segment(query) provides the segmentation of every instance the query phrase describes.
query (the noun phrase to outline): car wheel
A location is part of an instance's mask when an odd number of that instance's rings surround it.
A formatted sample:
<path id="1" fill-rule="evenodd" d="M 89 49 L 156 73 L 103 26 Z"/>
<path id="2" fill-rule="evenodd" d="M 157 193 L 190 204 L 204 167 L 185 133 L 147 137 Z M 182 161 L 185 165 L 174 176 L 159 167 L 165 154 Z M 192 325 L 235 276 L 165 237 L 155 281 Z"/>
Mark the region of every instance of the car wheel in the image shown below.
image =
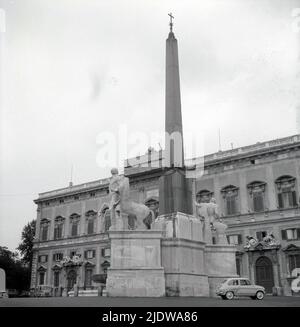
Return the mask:
<path id="1" fill-rule="evenodd" d="M 231 300 L 234 298 L 234 293 L 230 291 L 228 292 L 227 292 L 225 296 L 226 296 L 226 299 Z"/>
<path id="2" fill-rule="evenodd" d="M 256 294 L 256 299 L 261 300 L 264 298 L 264 293 L 262 291 L 258 291 Z"/>

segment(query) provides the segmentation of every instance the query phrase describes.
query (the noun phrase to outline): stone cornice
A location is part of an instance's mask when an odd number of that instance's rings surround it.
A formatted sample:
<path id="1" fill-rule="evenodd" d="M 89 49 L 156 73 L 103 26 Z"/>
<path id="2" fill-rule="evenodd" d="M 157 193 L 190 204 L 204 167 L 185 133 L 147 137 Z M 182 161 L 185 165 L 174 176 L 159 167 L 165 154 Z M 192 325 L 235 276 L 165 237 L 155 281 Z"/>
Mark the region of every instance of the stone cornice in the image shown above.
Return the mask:
<path id="1" fill-rule="evenodd" d="M 300 217 L 287 217 L 282 220 L 282 217 L 278 217 L 277 219 L 261 220 L 251 221 L 236 223 L 228 223 L 225 220 L 225 223 L 227 223 L 229 230 L 230 228 L 241 227 L 249 226 L 249 227 L 257 225 L 261 225 L 273 223 L 278 223 L 282 224 L 286 222 L 297 221 L 299 222 L 300 221 Z"/>
<path id="2" fill-rule="evenodd" d="M 87 235 L 77 237 L 67 238 L 62 239 L 58 241 L 59 240 L 52 240 L 41 242 L 37 242 L 35 243 L 33 249 L 36 250 L 49 249 L 63 248 L 61 247 L 80 246 L 87 245 L 97 243 L 105 243 L 109 242 L 109 239 L 107 234 L 102 233 L 100 234 L 96 234 L 92 236 L 85 236 Z"/>

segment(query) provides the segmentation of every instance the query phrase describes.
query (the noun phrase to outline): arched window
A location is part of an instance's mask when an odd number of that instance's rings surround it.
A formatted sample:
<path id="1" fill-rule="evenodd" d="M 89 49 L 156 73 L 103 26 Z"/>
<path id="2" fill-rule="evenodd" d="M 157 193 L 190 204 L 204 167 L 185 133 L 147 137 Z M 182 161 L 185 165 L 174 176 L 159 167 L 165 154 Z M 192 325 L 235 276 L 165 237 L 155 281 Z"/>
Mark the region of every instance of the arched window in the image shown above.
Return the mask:
<path id="1" fill-rule="evenodd" d="M 40 225 L 41 223 L 41 241 L 47 241 L 49 236 L 49 232 L 50 220 L 45 218 L 43 220 L 42 218 Z"/>
<path id="2" fill-rule="evenodd" d="M 94 210 L 90 210 L 86 213 L 87 225 L 87 234 L 91 234 L 95 233 L 95 224 L 97 212 L 93 211 Z"/>
<path id="3" fill-rule="evenodd" d="M 233 215 L 238 213 L 238 201 L 237 203 L 238 197 L 238 188 L 232 185 L 230 185 L 225 187 L 221 190 L 221 192 L 224 200 L 224 204 L 226 215 Z"/>
<path id="4" fill-rule="evenodd" d="M 286 175 L 278 178 L 277 178 L 275 182 L 277 190 L 278 202 L 278 207 L 281 208 L 288 208 L 297 206 L 297 197 L 295 187 L 296 178 L 288 175 Z"/>
<path id="5" fill-rule="evenodd" d="M 107 232 L 109 229 L 111 225 L 111 219 L 110 212 L 108 204 L 104 203 L 102 206 L 101 210 L 101 232 Z"/>
<path id="6" fill-rule="evenodd" d="M 80 219 L 80 215 L 76 213 L 73 213 L 70 217 L 70 223 L 71 229 L 70 227 L 71 232 L 71 236 L 78 236 L 79 232 L 79 225 Z"/>
<path id="7" fill-rule="evenodd" d="M 106 233 L 109 229 L 111 225 L 111 218 L 110 211 L 108 210 L 106 210 L 104 217 L 104 229 Z"/>
<path id="8" fill-rule="evenodd" d="M 248 184 L 247 187 L 251 202 L 251 209 L 255 212 L 260 212 L 265 210 L 265 193 L 266 183 L 264 182 L 259 181 L 255 181 L 253 182 Z"/>
<path id="9" fill-rule="evenodd" d="M 59 216 L 55 218 L 54 234 L 54 238 L 55 240 L 60 239 L 63 237 L 63 233 L 65 218 L 61 216 Z"/>
<path id="10" fill-rule="evenodd" d="M 196 195 L 196 199 L 198 203 L 206 203 L 210 202 L 210 200 L 213 196 L 213 192 L 210 191 L 205 189 L 206 190 L 203 190 L 199 191 Z"/>

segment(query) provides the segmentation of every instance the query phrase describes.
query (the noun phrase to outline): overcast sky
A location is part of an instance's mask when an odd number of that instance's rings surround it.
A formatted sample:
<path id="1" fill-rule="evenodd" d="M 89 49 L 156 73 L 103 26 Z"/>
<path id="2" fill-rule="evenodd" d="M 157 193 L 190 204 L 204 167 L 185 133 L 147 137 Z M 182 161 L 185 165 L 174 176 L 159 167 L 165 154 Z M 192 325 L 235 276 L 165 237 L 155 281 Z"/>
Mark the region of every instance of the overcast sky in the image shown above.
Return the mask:
<path id="1" fill-rule="evenodd" d="M 77 184 L 109 176 L 109 168 L 100 168 L 96 161 L 99 145 L 96 141 L 100 132 L 107 131 L 117 134 L 120 124 L 125 124 L 128 130 L 149 133 L 153 131 L 163 132 L 164 125 L 165 40 L 168 34 L 169 11 L 175 15 L 174 32 L 178 40 L 184 132 L 192 132 L 204 141 L 204 152 L 208 154 L 219 150 L 218 131 L 220 127 L 222 150 L 251 144 L 300 133 L 297 124 L 297 111 L 299 88 L 299 35 L 295 26 L 300 0 L 205 0 L 199 1 L 115 0 L 0 0 L 0 75 L 1 79 L 0 208 L 0 245 L 14 249 L 18 244 L 23 226 L 36 217 L 36 207 L 33 201 L 42 192 L 68 186 L 72 165 L 74 165 L 73 182 Z M 158 144 L 151 145 L 158 149 Z"/>

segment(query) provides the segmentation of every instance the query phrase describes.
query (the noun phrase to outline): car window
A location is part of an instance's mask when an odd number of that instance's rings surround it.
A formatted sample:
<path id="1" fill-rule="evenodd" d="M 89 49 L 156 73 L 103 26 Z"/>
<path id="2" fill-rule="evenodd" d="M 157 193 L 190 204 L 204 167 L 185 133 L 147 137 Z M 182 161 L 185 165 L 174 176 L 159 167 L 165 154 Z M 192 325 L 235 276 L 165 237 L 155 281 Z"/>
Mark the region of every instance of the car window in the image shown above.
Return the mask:
<path id="1" fill-rule="evenodd" d="M 250 281 L 248 280 L 240 280 L 240 284 L 243 285 L 251 285 Z"/>
<path id="2" fill-rule="evenodd" d="M 238 280 L 235 280 L 233 279 L 229 281 L 228 284 L 228 285 L 232 286 L 233 285 L 238 285 Z"/>

